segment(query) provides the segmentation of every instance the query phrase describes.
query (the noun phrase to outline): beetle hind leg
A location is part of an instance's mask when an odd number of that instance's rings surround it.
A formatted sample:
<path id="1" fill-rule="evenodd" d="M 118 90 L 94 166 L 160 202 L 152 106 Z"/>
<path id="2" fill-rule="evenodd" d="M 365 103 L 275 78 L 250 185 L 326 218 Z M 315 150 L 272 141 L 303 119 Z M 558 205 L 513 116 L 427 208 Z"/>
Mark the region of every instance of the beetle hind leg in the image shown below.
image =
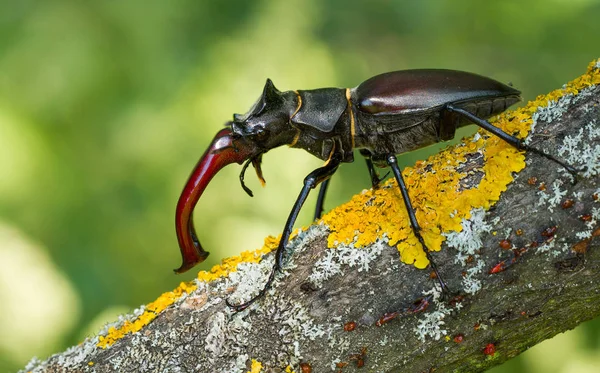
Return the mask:
<path id="1" fill-rule="evenodd" d="M 391 167 L 392 171 L 400 189 L 408 214 L 411 226 L 415 235 L 421 244 L 432 269 L 436 276 L 441 287 L 444 297 L 448 297 L 451 293 L 448 287 L 441 276 L 438 268 L 421 234 L 421 229 L 418 223 L 408 192 L 407 188 L 398 165 L 396 155 L 391 154 L 386 157 L 387 164 Z"/>
<path id="2" fill-rule="evenodd" d="M 580 170 L 550 155 L 539 149 L 530 146 L 526 144 L 521 140 L 511 135 L 496 127 L 486 120 L 480 118 L 466 110 L 454 106 L 449 104 L 450 105 L 446 105 L 446 111 L 453 112 L 467 119 L 473 123 L 497 136 L 511 145 L 520 150 L 522 150 L 540 155 L 556 163 L 568 171 L 572 177 L 573 184 L 577 183 Z"/>

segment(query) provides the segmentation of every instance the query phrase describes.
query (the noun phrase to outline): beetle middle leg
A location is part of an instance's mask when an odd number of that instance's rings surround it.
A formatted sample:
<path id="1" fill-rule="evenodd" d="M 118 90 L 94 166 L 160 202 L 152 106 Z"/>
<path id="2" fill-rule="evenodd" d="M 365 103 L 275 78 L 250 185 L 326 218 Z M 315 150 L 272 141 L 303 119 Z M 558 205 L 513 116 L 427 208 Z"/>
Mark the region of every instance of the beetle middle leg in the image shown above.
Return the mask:
<path id="1" fill-rule="evenodd" d="M 331 179 L 329 178 L 321 183 L 317 200 L 316 205 L 315 213 L 314 216 L 313 221 L 320 219 L 324 210 L 324 202 L 328 187 Z"/>
<path id="2" fill-rule="evenodd" d="M 226 304 L 238 312 L 243 310 L 262 297 L 271 287 L 275 277 L 276 273 L 281 271 L 286 246 L 293 229 L 294 224 L 301 209 L 308 196 L 309 192 L 318 185 L 328 180 L 335 172 L 341 162 L 342 158 L 339 153 L 333 153 L 325 165 L 313 171 L 305 178 L 303 187 L 294 205 L 286 222 L 278 248 L 275 255 L 275 263 L 267 281 L 261 291 L 254 297 L 247 302 L 236 305 L 231 304 L 227 299 Z"/>
<path id="3" fill-rule="evenodd" d="M 372 154 L 369 150 L 365 149 L 360 149 L 360 153 L 365 159 L 367 167 L 368 168 L 372 184 L 373 189 L 377 189 L 379 186 L 380 182 L 388 176 L 389 172 L 385 175 L 383 177 L 379 177 L 378 173 L 377 172 L 371 159 Z"/>
<path id="4" fill-rule="evenodd" d="M 395 154 L 389 154 L 386 158 L 386 162 L 390 166 L 400 189 L 408 214 L 411 226 L 412 226 L 413 232 L 421 244 L 432 269 L 434 272 L 440 284 L 443 293 L 446 297 L 451 294 L 447 286 L 443 280 L 427 246 L 426 245 L 421 234 L 421 229 L 416 218 L 415 212 L 409 197 L 408 191 L 397 162 L 397 158 Z"/>

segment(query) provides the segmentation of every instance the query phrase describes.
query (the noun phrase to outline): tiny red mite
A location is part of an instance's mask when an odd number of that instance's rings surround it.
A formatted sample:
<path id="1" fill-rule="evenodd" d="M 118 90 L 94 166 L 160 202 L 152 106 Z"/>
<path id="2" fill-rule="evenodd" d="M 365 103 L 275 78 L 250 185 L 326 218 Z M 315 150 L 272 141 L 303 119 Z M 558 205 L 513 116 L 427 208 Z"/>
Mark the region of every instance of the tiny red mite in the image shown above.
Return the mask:
<path id="1" fill-rule="evenodd" d="M 355 330 L 356 326 L 356 322 L 352 321 L 345 324 L 344 325 L 344 329 L 346 332 L 350 332 Z"/>
<path id="2" fill-rule="evenodd" d="M 350 360 L 352 360 L 356 361 L 356 365 L 358 368 L 362 368 L 364 365 L 365 364 L 364 359 L 365 357 L 367 352 L 367 348 L 365 347 L 364 346 L 361 350 L 360 354 L 354 354 L 350 356 Z"/>
<path id="3" fill-rule="evenodd" d="M 563 201 L 561 205 L 563 209 L 567 209 L 572 207 L 574 204 L 575 203 L 573 199 L 568 199 L 564 201 Z"/>
<path id="4" fill-rule="evenodd" d="M 590 214 L 585 214 L 580 217 L 581 220 L 585 222 L 588 222 L 592 220 L 592 215 Z"/>
<path id="5" fill-rule="evenodd" d="M 417 313 L 425 311 L 428 308 L 429 304 L 429 299 L 427 298 L 422 298 L 414 303 L 414 307 L 415 306 L 411 311 L 413 313 Z"/>
<path id="6" fill-rule="evenodd" d="M 464 338 L 464 335 L 462 334 L 457 334 L 453 339 L 455 343 L 459 344 L 463 342 Z"/>
<path id="7" fill-rule="evenodd" d="M 312 368 L 310 364 L 306 363 L 300 363 L 301 372 L 304 373 L 310 373 L 312 372 Z"/>
<path id="8" fill-rule="evenodd" d="M 511 248 L 512 246 L 512 244 L 510 240 L 506 239 L 500 241 L 499 245 L 501 248 L 506 250 Z"/>
<path id="9" fill-rule="evenodd" d="M 590 237 L 579 242 L 572 246 L 572 250 L 577 253 L 580 254 L 585 254 L 587 251 L 588 250 L 591 239 Z"/>
<path id="10" fill-rule="evenodd" d="M 493 356 L 495 354 L 496 350 L 495 344 L 491 343 L 488 343 L 485 347 L 483 351 L 484 354 L 489 356 Z"/>
<path id="11" fill-rule="evenodd" d="M 456 295 L 458 296 L 454 296 L 449 302 L 449 303 L 452 307 L 456 306 L 457 303 L 461 303 L 464 299 L 464 296 L 462 295 Z"/>
<path id="12" fill-rule="evenodd" d="M 380 327 L 384 324 L 392 320 L 398 316 L 400 314 L 397 312 L 393 312 L 391 313 L 387 313 L 382 316 L 376 323 L 376 326 Z"/>
<path id="13" fill-rule="evenodd" d="M 547 237 L 549 238 L 554 236 L 558 228 L 558 226 L 547 227 L 543 232 L 542 230 L 541 234 L 542 236 Z"/>
<path id="14" fill-rule="evenodd" d="M 506 266 L 506 261 L 502 261 L 497 264 L 491 269 L 490 268 L 489 274 L 495 274 L 503 271 L 506 269 L 505 264 Z"/>
<path id="15" fill-rule="evenodd" d="M 527 251 L 527 248 L 525 247 L 521 247 L 523 248 L 514 249 L 513 252 L 516 258 L 520 257 L 521 255 Z"/>

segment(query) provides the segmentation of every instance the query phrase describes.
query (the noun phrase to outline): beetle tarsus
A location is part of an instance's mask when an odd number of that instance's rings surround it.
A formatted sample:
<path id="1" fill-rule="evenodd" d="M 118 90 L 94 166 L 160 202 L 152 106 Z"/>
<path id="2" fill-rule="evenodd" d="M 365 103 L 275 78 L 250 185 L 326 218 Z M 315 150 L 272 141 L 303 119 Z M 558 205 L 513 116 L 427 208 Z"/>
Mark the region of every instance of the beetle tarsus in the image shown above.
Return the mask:
<path id="1" fill-rule="evenodd" d="M 537 154 L 546 158 L 556 163 L 561 166 L 567 171 L 568 171 L 571 176 L 571 184 L 576 185 L 580 177 L 580 172 L 584 172 L 584 169 L 577 169 L 574 167 L 565 163 L 562 161 L 538 149 L 522 143 L 520 149 Z"/>

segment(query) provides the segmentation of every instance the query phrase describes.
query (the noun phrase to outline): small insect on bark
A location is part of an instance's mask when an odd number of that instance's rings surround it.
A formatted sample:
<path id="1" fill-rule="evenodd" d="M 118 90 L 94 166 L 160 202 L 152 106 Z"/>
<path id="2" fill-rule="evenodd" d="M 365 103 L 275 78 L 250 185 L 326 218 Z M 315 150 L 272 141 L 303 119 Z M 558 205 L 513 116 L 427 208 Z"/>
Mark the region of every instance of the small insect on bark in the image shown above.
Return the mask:
<path id="1" fill-rule="evenodd" d="M 242 304 L 226 303 L 236 311 L 241 311 L 263 296 L 271 286 L 277 273 L 281 271 L 288 241 L 297 217 L 310 191 L 320 185 L 315 217 L 320 218 L 329 181 L 341 163 L 353 162 L 355 148 L 365 160 L 373 188 L 377 188 L 381 180 L 375 167 L 390 167 L 407 209 L 413 231 L 421 244 L 444 292 L 449 292 L 422 237 L 407 188 L 398 165 L 396 155 L 452 139 L 457 128 L 473 123 L 499 137 L 518 149 L 533 152 L 561 165 L 574 175 L 578 172 L 572 167 L 506 133 L 489 123 L 486 118 L 500 113 L 521 99 L 519 90 L 483 76 L 461 71 L 425 69 L 400 71 L 381 74 L 367 80 L 354 88 L 328 88 L 279 92 L 271 80 L 267 80 L 261 96 L 245 115 L 233 115 L 233 120 L 226 123 L 226 128 L 219 131 L 197 164 L 183 190 L 176 208 L 176 230 L 183 262 L 175 272 L 180 273 L 205 260 L 208 255 L 199 242 L 193 223 L 192 215 L 195 205 L 213 176 L 228 164 L 244 162 L 239 178 L 243 189 L 252 197 L 252 192 L 244 183 L 244 175 L 249 163 L 253 165 L 260 181 L 264 183 L 261 167 L 262 155 L 272 149 L 283 145 L 303 149 L 326 163 L 307 175 L 287 220 L 276 254 L 274 267 L 264 287 L 256 296 Z"/>

